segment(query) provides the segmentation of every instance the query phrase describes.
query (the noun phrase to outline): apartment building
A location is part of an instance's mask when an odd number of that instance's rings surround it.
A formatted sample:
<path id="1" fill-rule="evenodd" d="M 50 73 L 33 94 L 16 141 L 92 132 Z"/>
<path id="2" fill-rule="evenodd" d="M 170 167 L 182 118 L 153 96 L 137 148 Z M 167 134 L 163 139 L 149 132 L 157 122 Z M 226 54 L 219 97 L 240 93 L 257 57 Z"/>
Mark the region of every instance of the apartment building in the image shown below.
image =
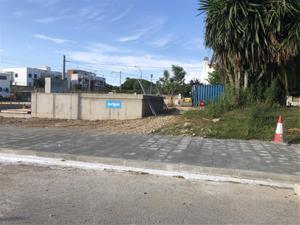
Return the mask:
<path id="1" fill-rule="evenodd" d="M 51 71 L 51 68 L 46 66 L 46 67 L 35 68 L 27 67 L 6 68 L 5 67 L 2 71 L 5 73 L 11 73 L 12 75 L 12 85 L 21 86 L 34 86 L 34 80 L 37 79 L 44 77 L 61 77 L 61 72 Z"/>
<path id="2" fill-rule="evenodd" d="M 105 85 L 106 80 L 102 77 L 97 77 L 95 73 L 87 71 L 75 69 L 71 69 L 67 71 L 68 76 L 68 80 L 69 78 L 71 84 L 71 88 L 73 89 L 77 88 L 83 90 L 88 90 L 97 91 L 103 89 Z"/>
<path id="3" fill-rule="evenodd" d="M 98 90 L 103 90 L 105 86 L 106 82 L 105 78 L 96 76 L 94 79 L 93 81 L 92 79 L 91 86 L 91 90 L 100 91 Z"/>

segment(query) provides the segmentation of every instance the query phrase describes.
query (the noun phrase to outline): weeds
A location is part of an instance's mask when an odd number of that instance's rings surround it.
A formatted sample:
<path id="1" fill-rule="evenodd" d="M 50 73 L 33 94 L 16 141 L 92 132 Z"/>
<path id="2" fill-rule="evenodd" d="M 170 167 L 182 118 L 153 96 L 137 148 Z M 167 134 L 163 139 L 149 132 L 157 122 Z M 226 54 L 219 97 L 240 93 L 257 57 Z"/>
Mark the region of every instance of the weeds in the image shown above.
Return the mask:
<path id="1" fill-rule="evenodd" d="M 214 122 L 213 117 L 209 117 L 205 111 L 207 109 L 199 110 L 187 111 L 177 123 L 163 128 L 156 132 L 161 134 L 174 135 L 197 136 L 212 138 L 220 138 L 225 139 L 229 138 L 238 139 L 254 139 L 271 141 L 273 139 L 276 127 L 278 116 L 282 114 L 285 133 L 284 136 L 285 140 L 294 143 L 300 143 L 300 109 L 296 108 L 290 108 L 275 106 L 271 107 L 267 104 L 259 104 L 251 106 L 247 106 L 223 112 L 218 121 Z"/>

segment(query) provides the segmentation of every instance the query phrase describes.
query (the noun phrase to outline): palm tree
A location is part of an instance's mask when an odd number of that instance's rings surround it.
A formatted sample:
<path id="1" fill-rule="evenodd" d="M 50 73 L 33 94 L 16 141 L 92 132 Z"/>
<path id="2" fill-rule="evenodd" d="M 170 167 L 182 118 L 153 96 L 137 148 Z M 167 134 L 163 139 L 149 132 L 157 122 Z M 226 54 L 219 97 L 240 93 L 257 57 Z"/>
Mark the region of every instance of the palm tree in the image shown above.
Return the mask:
<path id="1" fill-rule="evenodd" d="M 259 62 L 263 59 L 264 55 L 263 49 L 265 49 L 267 44 L 266 38 L 264 30 L 265 29 L 261 12 L 264 6 L 258 1 L 236 0 L 226 1 L 228 0 L 200 0 L 200 7 L 199 9 L 201 13 L 206 12 L 206 29 L 205 38 L 206 46 L 212 48 L 214 51 L 214 57 L 222 66 L 226 68 L 229 80 L 235 91 L 235 103 L 239 105 L 239 99 L 242 75 L 244 78 L 244 84 L 248 85 L 248 80 L 249 72 L 257 71 L 260 66 Z"/>
<path id="2" fill-rule="evenodd" d="M 239 103 L 240 89 L 242 82 L 247 89 L 249 79 L 256 81 L 269 74 L 270 63 L 278 65 L 288 61 L 299 53 L 300 21 L 300 6 L 299 0 L 199 0 L 199 11 L 206 14 L 205 27 L 206 27 L 205 36 L 205 45 L 214 50 L 214 59 L 223 67 L 227 70 L 228 79 L 235 90 L 235 104 Z M 275 73 L 278 75 L 278 68 Z M 243 83 L 240 78 L 244 78 Z"/>

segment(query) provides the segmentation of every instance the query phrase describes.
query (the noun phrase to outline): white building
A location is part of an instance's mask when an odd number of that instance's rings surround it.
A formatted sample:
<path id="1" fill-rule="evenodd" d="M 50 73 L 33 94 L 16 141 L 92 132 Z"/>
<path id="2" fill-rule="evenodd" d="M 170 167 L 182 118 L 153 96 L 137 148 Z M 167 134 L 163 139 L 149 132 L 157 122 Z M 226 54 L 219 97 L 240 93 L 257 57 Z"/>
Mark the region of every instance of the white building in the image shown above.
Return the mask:
<path id="1" fill-rule="evenodd" d="M 12 73 L 12 85 L 23 86 L 33 86 L 34 84 L 34 80 L 37 79 L 44 77 L 61 77 L 61 73 L 59 72 L 51 71 L 51 68 L 49 67 L 34 68 L 28 67 L 20 67 L 16 68 L 4 68 L 2 71 L 6 73 Z"/>
<path id="2" fill-rule="evenodd" d="M 11 79 L 11 74 L 4 73 L 0 73 L 0 98 L 6 98 L 10 97 L 10 93 Z"/>
<path id="3" fill-rule="evenodd" d="M 71 87 L 74 88 L 77 86 L 77 88 L 85 90 L 99 90 L 103 88 L 104 88 L 106 80 L 102 77 L 97 77 L 95 73 L 82 70 L 72 69 L 71 69 L 67 71 L 68 77 L 71 83 Z"/>
<path id="4" fill-rule="evenodd" d="M 212 67 L 209 63 L 209 61 L 208 57 L 205 57 L 202 63 L 201 64 L 200 77 L 199 82 L 205 84 L 209 84 L 208 79 L 208 75 L 209 73 L 214 71 L 213 65 Z"/>

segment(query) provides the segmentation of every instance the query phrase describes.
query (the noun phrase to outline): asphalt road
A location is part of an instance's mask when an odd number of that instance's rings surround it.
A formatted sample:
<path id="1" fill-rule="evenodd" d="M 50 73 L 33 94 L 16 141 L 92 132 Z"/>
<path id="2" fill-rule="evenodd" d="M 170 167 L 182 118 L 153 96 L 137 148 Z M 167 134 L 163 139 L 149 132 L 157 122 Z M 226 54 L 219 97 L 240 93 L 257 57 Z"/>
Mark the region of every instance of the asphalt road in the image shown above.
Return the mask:
<path id="1" fill-rule="evenodd" d="M 76 169 L 39 167 L 35 166 L 5 165 L 1 164 L 0 169 L 0 224 L 114 224 L 300 224 L 300 197 L 293 194 L 292 190 L 238 184 L 190 181 L 179 178 L 171 178 L 129 173 L 121 173 L 105 171 L 90 171 Z"/>

